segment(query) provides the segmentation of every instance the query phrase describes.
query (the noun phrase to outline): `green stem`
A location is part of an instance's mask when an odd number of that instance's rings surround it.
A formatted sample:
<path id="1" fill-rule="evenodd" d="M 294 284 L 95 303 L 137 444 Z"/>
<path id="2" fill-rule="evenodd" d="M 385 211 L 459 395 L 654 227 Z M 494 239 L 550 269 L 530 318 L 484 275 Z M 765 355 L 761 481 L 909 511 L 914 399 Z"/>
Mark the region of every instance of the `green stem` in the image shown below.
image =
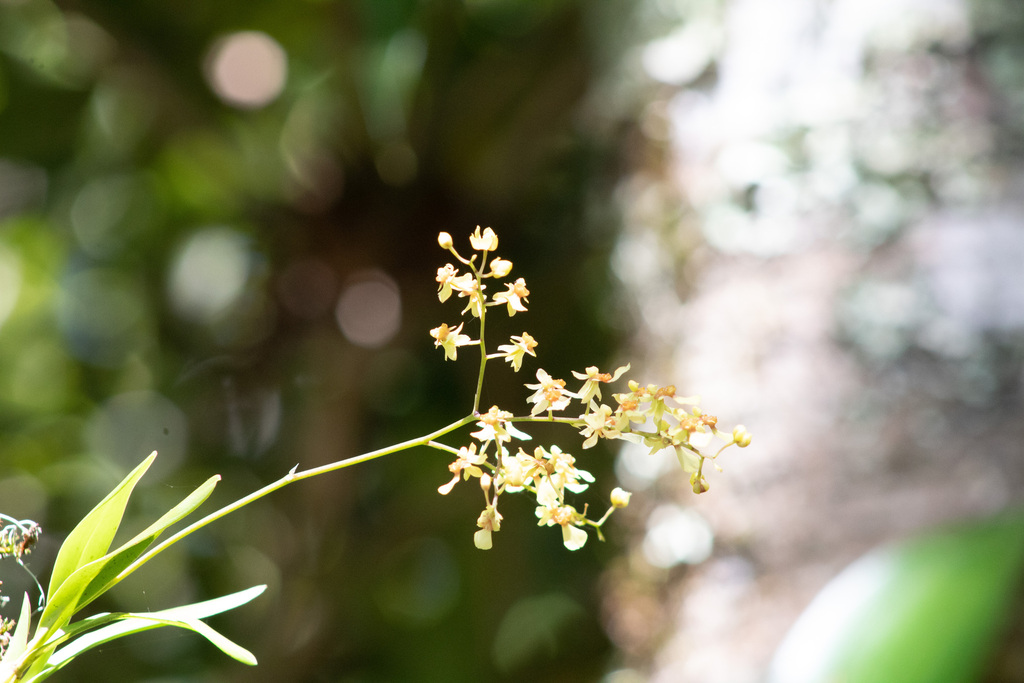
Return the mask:
<path id="1" fill-rule="evenodd" d="M 553 423 L 563 423 L 575 426 L 581 426 L 586 423 L 578 417 L 566 417 L 554 416 L 549 414 L 544 416 L 515 416 L 507 420 L 513 422 Z"/>
<path id="2" fill-rule="evenodd" d="M 475 265 L 471 263 L 470 266 L 476 279 L 478 293 L 481 298 L 480 314 L 479 343 L 481 358 L 473 406 L 473 413 L 478 414 L 483 385 L 485 371 L 487 360 L 487 354 L 485 340 L 485 332 L 486 306 L 484 302 L 482 289 L 483 285 L 481 276 Z M 486 264 L 487 251 L 483 252 L 483 263 Z"/>
<path id="3" fill-rule="evenodd" d="M 223 507 L 182 529 L 147 551 L 121 572 L 118 579 L 128 575 L 170 546 L 199 529 L 263 497 L 292 483 L 342 469 L 387 455 L 420 446 L 438 447 L 432 441 L 437 438 L 462 427 L 476 420 L 476 416 L 470 415 L 428 434 L 387 447 L 368 452 L 360 455 L 301 471 L 293 470 L 280 479 Z"/>
<path id="4" fill-rule="evenodd" d="M 616 509 L 614 506 L 608 508 L 605 512 L 603 516 L 597 521 L 586 520 L 588 524 L 589 524 L 599 529 L 604 524 L 614 511 Z"/>
<path id="5" fill-rule="evenodd" d="M 450 453 L 450 454 L 459 455 L 459 449 L 437 442 L 431 441 L 424 445 L 432 448 Z"/>

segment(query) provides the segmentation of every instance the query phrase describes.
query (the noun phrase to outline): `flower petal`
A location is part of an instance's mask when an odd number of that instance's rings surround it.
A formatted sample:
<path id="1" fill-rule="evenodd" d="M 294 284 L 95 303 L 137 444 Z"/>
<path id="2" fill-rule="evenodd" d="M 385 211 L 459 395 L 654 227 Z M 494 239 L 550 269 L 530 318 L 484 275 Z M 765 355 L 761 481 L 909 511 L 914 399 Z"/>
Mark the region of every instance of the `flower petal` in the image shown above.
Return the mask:
<path id="1" fill-rule="evenodd" d="M 587 533 L 584 529 L 571 525 L 566 525 L 562 527 L 563 535 L 563 542 L 566 548 L 570 550 L 577 550 L 583 547 L 587 540 Z"/>

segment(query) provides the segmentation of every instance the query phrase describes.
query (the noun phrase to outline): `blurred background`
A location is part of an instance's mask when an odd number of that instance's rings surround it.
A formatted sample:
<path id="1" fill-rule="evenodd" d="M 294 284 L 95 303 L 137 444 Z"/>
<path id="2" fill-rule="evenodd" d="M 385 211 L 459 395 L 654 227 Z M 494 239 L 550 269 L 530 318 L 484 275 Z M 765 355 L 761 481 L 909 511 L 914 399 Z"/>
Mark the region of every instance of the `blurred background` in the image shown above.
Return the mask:
<path id="1" fill-rule="evenodd" d="M 460 245 L 475 225 L 491 226 L 531 291 L 531 308 L 500 336 L 528 331 L 540 341 L 537 364 L 489 374 L 483 405 L 520 406 L 538 363 L 554 374 L 633 361 L 631 376 L 703 396 L 703 408 L 754 433 L 753 447 L 727 453 L 707 495 L 695 498 L 674 460 L 601 446 L 580 458 L 599 480 L 585 499 L 600 507 L 617 481 L 637 494 L 600 543 L 569 554 L 551 529 L 536 529 L 528 502 L 510 500 L 492 551 L 472 547 L 479 495 L 435 492 L 450 477 L 443 453 L 414 450 L 300 484 L 205 529 L 112 593 L 102 610 L 155 610 L 268 582 L 267 594 L 213 624 L 257 654 L 258 668 L 241 667 L 192 634 L 154 631 L 85 656 L 66 672 L 71 679 L 153 681 L 691 681 L 703 683 L 817 680 L 779 645 L 818 592 L 865 552 L 946 525 L 1018 510 L 1024 493 L 1024 367 L 1024 18 L 1012 0 L 614 0 L 323 0 L 198 3 L 0 0 L 0 511 L 42 522 L 46 535 L 29 564 L 44 576 L 63 534 L 152 449 L 161 453 L 129 509 L 125 533 L 140 529 L 213 473 L 223 475 L 210 509 L 282 476 L 419 435 L 463 415 L 473 399 L 474 362 L 444 363 L 427 331 L 457 314 L 436 300 L 437 231 L 448 230 Z M 976 665 L 961 680 L 1024 681 L 1020 596 L 1021 526 L 1013 522 L 979 550 L 967 592 L 996 596 L 969 626 L 981 638 Z M 952 540 L 929 556 L 939 566 L 971 553 Z M 903 628 L 934 642 L 937 618 Z M 2 565 L 5 593 L 20 590 L 16 566 Z"/>

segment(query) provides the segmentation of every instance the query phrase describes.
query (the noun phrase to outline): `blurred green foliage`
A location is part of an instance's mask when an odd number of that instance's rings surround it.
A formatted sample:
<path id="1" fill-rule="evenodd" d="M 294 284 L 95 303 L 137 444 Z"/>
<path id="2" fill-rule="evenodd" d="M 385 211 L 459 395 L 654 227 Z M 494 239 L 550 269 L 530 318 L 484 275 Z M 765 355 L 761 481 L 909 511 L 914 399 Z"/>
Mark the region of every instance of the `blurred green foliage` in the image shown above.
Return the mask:
<path id="1" fill-rule="evenodd" d="M 793 628 L 777 655 L 773 681 L 857 681 L 865 683 L 899 680 L 907 683 L 924 682 L 1020 681 L 1021 668 L 1011 625 L 1020 623 L 1020 578 L 1024 564 L 1024 515 L 1019 510 L 991 519 L 937 531 L 875 550 L 848 567 L 822 591 Z"/>
<path id="2" fill-rule="evenodd" d="M 627 125 L 634 102 L 600 89 L 631 40 L 631 1 L 595 4 L 585 0 L 388 2 L 272 1 L 200 3 L 0 1 L 0 505 L 6 513 L 39 520 L 46 534 L 30 565 L 44 573 L 63 534 L 151 449 L 161 453 L 124 523 L 129 534 L 212 473 L 225 476 L 211 505 L 242 495 L 299 464 L 308 468 L 421 433 L 464 413 L 471 401 L 476 366 L 443 362 L 426 333 L 447 315 L 434 298 L 434 272 L 445 260 L 434 240 L 439 229 L 462 235 L 477 224 L 493 225 L 502 237 L 501 252 L 530 283 L 532 307 L 525 320 L 545 367 L 557 374 L 607 361 L 618 333 L 606 264 L 618 223 L 610 194 L 624 167 L 617 132 Z M 118 680 L 281 681 L 596 679 L 612 656 L 598 614 L 594 580 L 615 542 L 566 554 L 557 533 L 534 529 L 532 509 L 510 505 L 495 550 L 481 554 L 471 544 L 479 502 L 474 495 L 437 496 L 448 463 L 435 452 L 411 452 L 301 485 L 213 527 L 132 578 L 98 609 L 153 610 L 269 582 L 268 594 L 215 625 L 261 660 L 255 671 L 222 661 L 215 650 L 186 635 L 150 633 L 74 662 L 67 675 L 77 680 Z M 286 78 L 279 93 L 246 104 L 217 91 L 219 49 L 254 31 L 283 55 Z M 373 281 L 399 293 L 400 324 L 392 336 L 363 347 L 343 335 L 335 312 L 348 285 Z M 529 366 L 520 377 L 496 369 L 484 404 L 522 402 Z M 609 471 L 607 454 L 587 454 L 586 469 Z M 237 81 L 261 72 L 246 61 Z M 498 336 L 522 333 L 518 318 Z"/>

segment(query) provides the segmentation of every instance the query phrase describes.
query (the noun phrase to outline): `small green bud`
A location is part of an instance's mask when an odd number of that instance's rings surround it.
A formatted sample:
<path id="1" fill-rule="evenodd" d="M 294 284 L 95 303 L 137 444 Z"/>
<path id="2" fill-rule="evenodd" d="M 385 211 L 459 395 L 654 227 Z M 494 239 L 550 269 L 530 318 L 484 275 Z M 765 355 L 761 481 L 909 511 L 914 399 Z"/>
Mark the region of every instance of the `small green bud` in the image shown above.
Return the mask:
<path id="1" fill-rule="evenodd" d="M 690 480 L 693 492 L 696 494 L 701 494 L 707 492 L 709 489 L 709 485 L 706 479 L 696 472 L 691 475 Z"/>

